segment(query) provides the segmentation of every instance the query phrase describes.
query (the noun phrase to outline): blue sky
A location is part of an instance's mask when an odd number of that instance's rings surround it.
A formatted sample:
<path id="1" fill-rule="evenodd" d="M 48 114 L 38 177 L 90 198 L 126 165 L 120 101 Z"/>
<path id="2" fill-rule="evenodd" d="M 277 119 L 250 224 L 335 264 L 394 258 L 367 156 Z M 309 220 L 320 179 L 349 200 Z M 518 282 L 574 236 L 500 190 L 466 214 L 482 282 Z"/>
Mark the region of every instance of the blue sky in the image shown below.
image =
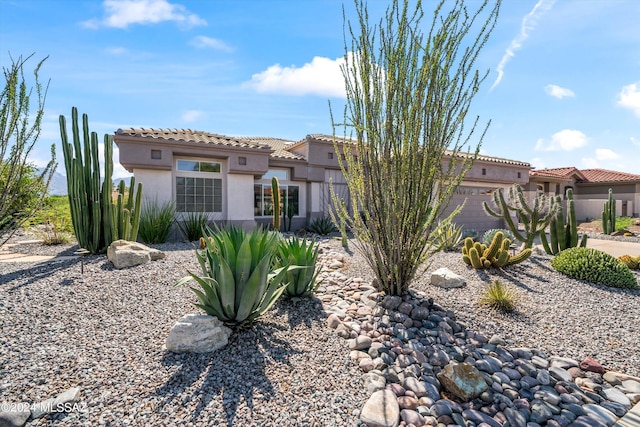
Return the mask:
<path id="1" fill-rule="evenodd" d="M 311 133 L 332 133 L 328 102 L 340 113 L 345 98 L 339 64 L 344 54 L 342 2 L 330 0 L 216 0 L 0 0 L 0 61 L 5 68 L 11 56 L 35 54 L 31 64 L 49 54 L 40 75 L 51 79 L 43 132 L 31 160 L 42 164 L 54 142 L 61 159 L 58 115 L 70 116 L 72 106 L 89 115 L 91 128 L 101 135 L 125 127 L 187 128 L 234 136 L 267 136 L 298 140 Z M 536 168 L 574 166 L 581 168 L 604 168 L 640 174 L 640 26 L 640 0 L 504 0 L 496 29 L 477 62 L 478 69 L 491 71 L 474 102 L 471 113 L 492 122 L 482 147 L 483 154 L 530 162 Z M 387 2 L 370 0 L 370 13 L 379 17 Z M 353 18 L 353 3 L 345 0 L 346 15 Z M 123 168 L 116 167 L 115 177 L 127 175 Z M 470 0 L 467 7 L 474 9 L 480 1 Z"/>

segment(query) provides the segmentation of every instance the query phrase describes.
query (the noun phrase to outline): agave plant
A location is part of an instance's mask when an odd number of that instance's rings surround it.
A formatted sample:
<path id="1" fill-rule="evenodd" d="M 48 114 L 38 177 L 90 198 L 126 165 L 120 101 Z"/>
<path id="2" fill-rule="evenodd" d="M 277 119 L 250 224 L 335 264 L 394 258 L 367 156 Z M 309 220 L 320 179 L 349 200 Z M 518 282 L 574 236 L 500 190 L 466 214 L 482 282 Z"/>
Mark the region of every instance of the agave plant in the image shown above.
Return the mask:
<path id="1" fill-rule="evenodd" d="M 270 309 L 285 290 L 287 283 L 284 279 L 291 267 L 287 264 L 273 270 L 281 238 L 277 233 L 260 229 L 256 229 L 249 233 L 238 227 L 232 227 L 223 230 L 218 229 L 214 232 L 208 228 L 205 230 L 204 249 L 196 249 L 196 256 L 202 270 L 202 275 L 191 273 L 177 282 L 177 287 L 194 280 L 200 287 L 190 287 L 200 301 L 195 305 L 233 329 L 240 329 L 248 326 Z"/>
<path id="2" fill-rule="evenodd" d="M 457 250 L 461 246 L 463 241 L 462 236 L 462 227 L 458 226 L 448 218 L 442 221 L 439 221 L 435 229 L 431 232 L 430 238 L 433 246 L 445 251 Z"/>
<path id="3" fill-rule="evenodd" d="M 282 242 L 279 248 L 278 257 L 276 263 L 277 267 L 284 267 L 288 265 L 293 265 L 304 268 L 296 269 L 292 269 L 287 272 L 284 280 L 287 284 L 283 295 L 289 297 L 303 297 L 308 296 L 314 292 L 317 286 L 315 282 L 317 274 L 316 265 L 319 247 L 312 241 L 302 240 L 294 237 L 294 238 Z"/>

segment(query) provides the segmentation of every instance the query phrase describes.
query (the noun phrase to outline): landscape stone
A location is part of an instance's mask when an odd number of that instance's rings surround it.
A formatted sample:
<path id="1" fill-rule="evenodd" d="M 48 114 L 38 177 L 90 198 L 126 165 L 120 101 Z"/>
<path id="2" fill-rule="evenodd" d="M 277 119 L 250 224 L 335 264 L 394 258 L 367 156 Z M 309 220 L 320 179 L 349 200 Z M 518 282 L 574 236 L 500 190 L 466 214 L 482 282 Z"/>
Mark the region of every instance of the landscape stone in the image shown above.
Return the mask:
<path id="1" fill-rule="evenodd" d="M 601 364 L 594 359 L 590 357 L 586 357 L 579 365 L 582 370 L 603 374 L 605 373 L 605 371 Z"/>
<path id="2" fill-rule="evenodd" d="M 622 381 L 612 372 L 605 372 L 602 378 L 610 384 L 614 386 L 622 384 Z"/>
<path id="3" fill-rule="evenodd" d="M 452 288 L 459 288 L 465 286 L 466 283 L 463 277 L 453 272 L 449 268 L 443 267 L 436 270 L 431 274 L 430 281 L 431 285 L 447 289 Z"/>
<path id="4" fill-rule="evenodd" d="M 608 426 L 613 425 L 617 421 L 618 417 L 614 413 L 607 409 L 599 405 L 593 404 L 586 404 L 582 407 L 586 413 L 592 417 L 597 418 Z"/>
<path id="5" fill-rule="evenodd" d="M 413 410 L 403 409 L 400 413 L 401 420 L 408 424 L 413 425 L 417 427 L 425 426 L 425 421 L 423 416 L 420 413 Z"/>
<path id="6" fill-rule="evenodd" d="M 215 351 L 227 345 L 229 337 L 232 331 L 221 322 L 217 317 L 199 314 L 187 314 L 179 319 L 170 331 L 165 344 L 167 350 L 173 352 L 179 353 L 184 352 L 192 352 L 199 353 Z"/>
<path id="7" fill-rule="evenodd" d="M 372 343 L 372 338 L 365 335 L 360 335 L 353 339 L 349 340 L 349 348 L 352 350 L 364 350 L 369 349 Z"/>
<path id="8" fill-rule="evenodd" d="M 566 370 L 560 367 L 554 366 L 553 366 L 549 368 L 549 373 L 552 377 L 557 379 L 558 380 L 570 382 L 574 380 L 570 373 Z"/>
<path id="9" fill-rule="evenodd" d="M 610 388 L 608 389 L 604 389 L 600 392 L 605 398 L 613 402 L 615 402 L 625 406 L 629 408 L 631 407 L 631 403 L 628 397 L 621 391 L 615 388 Z"/>
<path id="10" fill-rule="evenodd" d="M 6 402 L 9 410 L 0 410 L 0 426 L 5 427 L 22 427 L 27 421 L 31 415 L 31 411 L 27 405 L 21 405 L 13 404 Z M 3 407 L 6 405 L 2 405 Z"/>
<path id="11" fill-rule="evenodd" d="M 452 363 L 447 365 L 437 376 L 437 378 L 444 388 L 450 393 L 463 401 L 467 402 L 475 398 L 489 388 L 483 375 L 473 366 L 465 362 L 461 363 Z"/>
<path id="12" fill-rule="evenodd" d="M 400 411 L 396 396 L 390 389 L 376 391 L 372 394 L 364 405 L 360 414 L 361 420 L 369 427 L 397 427 L 399 423 Z"/>
<path id="13" fill-rule="evenodd" d="M 112 242 L 107 249 L 107 258 L 113 264 L 116 269 L 121 269 L 144 264 L 150 261 L 154 261 L 165 257 L 165 253 L 159 250 L 148 247 L 140 243 L 123 240 L 117 240 Z"/>

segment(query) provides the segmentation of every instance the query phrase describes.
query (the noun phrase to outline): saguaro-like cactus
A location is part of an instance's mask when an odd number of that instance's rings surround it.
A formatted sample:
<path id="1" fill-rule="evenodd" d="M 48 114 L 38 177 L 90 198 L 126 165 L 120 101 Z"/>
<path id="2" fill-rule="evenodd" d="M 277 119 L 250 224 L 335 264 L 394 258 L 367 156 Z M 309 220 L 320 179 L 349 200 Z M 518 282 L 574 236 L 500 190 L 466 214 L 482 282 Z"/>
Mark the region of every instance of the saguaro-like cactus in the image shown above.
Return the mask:
<path id="1" fill-rule="evenodd" d="M 490 215 L 504 220 L 509 229 L 517 240 L 523 242 L 525 248 L 532 248 L 535 239 L 540 233 L 544 231 L 561 207 L 547 201 L 547 197 L 543 195 L 538 195 L 534 201 L 533 206 L 529 206 L 523 193 L 522 189 L 518 184 L 509 188 L 509 203 L 505 199 L 502 188 L 494 191 L 493 195 L 495 208 L 491 208 L 487 202 L 483 202 L 483 206 L 486 212 Z M 524 226 L 524 234 L 519 229 L 517 223 L 514 222 L 511 216 L 511 212 L 515 212 Z"/>
<path id="2" fill-rule="evenodd" d="M 550 222 L 550 244 L 547 240 L 546 233 L 542 232 L 540 235 L 542 244 L 547 254 L 551 255 L 555 255 L 565 249 L 578 246 L 582 247 L 586 247 L 587 239 L 586 233 L 580 239 L 578 235 L 576 216 L 572 189 L 567 189 L 567 208 L 566 223 L 561 206 L 561 200 L 560 196 L 556 196 L 554 204 L 560 206 L 556 215 Z"/>
<path id="3" fill-rule="evenodd" d="M 279 183 L 277 177 L 274 176 L 272 179 L 272 191 L 273 213 L 273 228 L 276 232 L 280 230 L 280 200 Z"/>
<path id="4" fill-rule="evenodd" d="M 604 205 L 604 209 L 602 213 L 602 226 L 604 234 L 610 234 L 617 230 L 615 229 L 616 217 L 616 202 L 613 197 L 613 193 L 611 187 L 608 192 L 608 199 Z"/>
<path id="5" fill-rule="evenodd" d="M 129 201 L 126 206 L 116 209 L 112 200 L 113 186 L 112 180 L 113 166 L 113 136 L 104 134 L 105 171 L 104 180 L 101 180 L 98 153 L 98 133 L 89 131 L 88 115 L 82 114 L 82 138 L 79 130 L 77 109 L 72 107 L 72 130 L 73 144 L 69 143 L 65 117 L 60 115 L 59 121 L 65 165 L 72 222 L 79 246 L 93 253 L 101 253 L 115 240 L 122 238 L 134 241 L 137 237 L 142 189 L 142 184 L 138 184 L 135 208 L 131 209 L 133 205 L 135 180 L 133 180 L 129 194 Z M 121 183 L 119 198 L 124 196 L 124 183 Z"/>

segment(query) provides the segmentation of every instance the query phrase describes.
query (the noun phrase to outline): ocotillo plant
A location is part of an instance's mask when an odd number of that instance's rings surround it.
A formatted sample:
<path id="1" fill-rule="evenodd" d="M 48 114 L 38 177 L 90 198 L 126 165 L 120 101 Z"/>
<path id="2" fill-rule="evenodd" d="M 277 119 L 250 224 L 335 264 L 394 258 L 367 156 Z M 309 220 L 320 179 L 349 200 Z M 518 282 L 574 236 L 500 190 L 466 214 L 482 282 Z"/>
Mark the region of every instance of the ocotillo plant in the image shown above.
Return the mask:
<path id="1" fill-rule="evenodd" d="M 587 237 L 584 233 L 579 240 L 577 229 L 577 224 L 572 189 L 567 189 L 567 207 L 566 224 L 564 214 L 561 207 L 561 200 L 560 196 L 556 196 L 554 204 L 560 206 L 556 215 L 550 222 L 550 245 L 547 240 L 545 232 L 540 232 L 541 241 L 546 253 L 550 255 L 555 255 L 565 249 L 578 246 L 582 247 L 586 247 Z"/>
<path id="2" fill-rule="evenodd" d="M 604 234 L 610 234 L 615 231 L 616 215 L 616 202 L 613 196 L 611 187 L 608 192 L 608 199 L 604 205 L 604 209 L 602 213 L 602 228 Z"/>
<path id="3" fill-rule="evenodd" d="M 273 228 L 276 232 L 280 230 L 280 200 L 279 183 L 277 177 L 274 176 L 272 179 L 272 192 L 273 214 Z"/>
<path id="4" fill-rule="evenodd" d="M 59 121 L 68 187 L 69 200 L 73 227 L 80 247 L 89 250 L 92 254 L 103 252 L 113 241 L 119 238 L 136 239 L 139 219 L 142 184 L 138 184 L 136 206 L 132 213 L 130 206 L 133 202 L 133 184 L 130 191 L 128 207 L 116 208 L 112 200 L 113 185 L 112 181 L 113 165 L 113 139 L 111 135 L 104 134 L 104 154 L 105 158 L 104 179 L 101 185 L 100 167 L 98 156 L 98 136 L 96 132 L 90 132 L 86 113 L 82 115 L 83 133 L 81 138 L 79 129 L 77 108 L 72 107 L 72 128 L 73 144 L 69 143 L 65 117 L 60 115 Z M 125 231 L 129 226 L 128 233 L 121 233 L 120 230 Z M 121 194 L 125 192 L 122 183 Z"/>
<path id="5" fill-rule="evenodd" d="M 518 184 L 509 188 L 509 203 L 505 199 L 502 188 L 493 192 L 494 203 L 496 207 L 492 209 L 487 202 L 483 202 L 483 207 L 488 214 L 495 217 L 503 219 L 516 239 L 523 242 L 524 248 L 532 248 L 535 239 L 540 233 L 544 231 L 561 207 L 547 201 L 547 197 L 543 195 L 537 195 L 532 206 L 528 205 L 522 189 Z M 515 212 L 524 226 L 524 233 L 519 230 L 518 224 L 514 222 L 511 216 L 511 212 Z"/>

